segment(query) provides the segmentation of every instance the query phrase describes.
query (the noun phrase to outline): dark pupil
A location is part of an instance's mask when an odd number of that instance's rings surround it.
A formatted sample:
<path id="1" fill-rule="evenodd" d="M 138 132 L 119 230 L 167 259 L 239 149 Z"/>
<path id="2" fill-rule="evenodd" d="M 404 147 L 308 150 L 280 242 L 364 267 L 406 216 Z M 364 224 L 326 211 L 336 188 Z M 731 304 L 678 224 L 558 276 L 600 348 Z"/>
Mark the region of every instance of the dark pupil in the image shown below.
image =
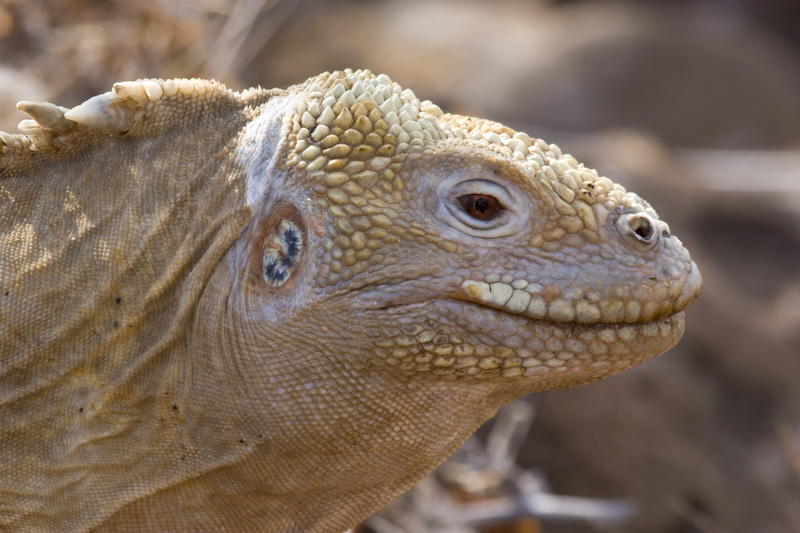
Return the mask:
<path id="1" fill-rule="evenodd" d="M 485 213 L 490 207 L 490 203 L 488 199 L 483 197 L 479 197 L 479 198 L 475 200 L 474 206 L 475 210 L 481 213 Z"/>
<path id="2" fill-rule="evenodd" d="M 457 198 L 466 213 L 477 220 L 485 221 L 494 218 L 502 208 L 502 207 L 496 198 L 490 195 L 476 194 L 469 194 Z"/>

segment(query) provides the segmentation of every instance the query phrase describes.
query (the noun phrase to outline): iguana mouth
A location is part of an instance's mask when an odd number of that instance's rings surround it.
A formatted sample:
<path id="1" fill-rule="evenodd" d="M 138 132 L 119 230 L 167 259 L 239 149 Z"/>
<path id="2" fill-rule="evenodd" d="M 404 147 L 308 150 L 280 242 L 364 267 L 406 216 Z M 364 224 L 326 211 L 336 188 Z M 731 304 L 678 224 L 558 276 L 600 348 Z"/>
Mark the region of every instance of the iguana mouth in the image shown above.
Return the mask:
<path id="1" fill-rule="evenodd" d="M 641 323 L 596 323 L 590 324 L 566 323 L 534 318 L 513 311 L 459 298 L 435 298 L 424 302 L 394 304 L 383 309 L 397 319 L 392 322 L 409 335 L 397 337 L 391 330 L 382 331 L 376 349 L 378 355 L 404 371 L 484 377 L 499 375 L 506 377 L 523 376 L 535 377 L 565 371 L 565 378 L 587 382 L 641 363 L 670 349 L 680 340 L 684 331 L 684 312 L 667 317 Z"/>
<path id="2" fill-rule="evenodd" d="M 687 305 L 697 297 L 697 284 L 694 279 L 698 269 L 692 264 L 690 272 L 683 283 L 676 282 L 672 292 L 661 298 L 642 287 L 641 293 L 627 299 L 605 296 L 598 291 L 573 289 L 565 291 L 558 288 L 520 279 L 494 279 L 488 275 L 488 281 L 469 279 L 463 281 L 454 289 L 442 292 L 434 290 L 420 296 L 418 286 L 411 290 L 403 290 L 404 284 L 372 286 L 366 289 L 350 302 L 360 309 L 385 310 L 397 310 L 429 305 L 434 301 L 440 300 L 474 304 L 483 309 L 489 309 L 539 322 L 566 325 L 596 326 L 637 325 L 659 322 L 670 317 L 677 317 Z M 641 296 L 654 296 L 649 300 Z"/>
<path id="3" fill-rule="evenodd" d="M 699 271 L 693 263 L 684 282 L 670 285 L 670 290 L 662 289 L 660 293 L 645 286 L 638 287 L 639 293 L 633 292 L 626 298 L 611 296 L 597 290 L 570 289 L 565 291 L 555 286 L 548 286 L 522 279 L 503 279 L 484 281 L 468 279 L 461 282 L 458 298 L 464 300 L 534 319 L 560 323 L 593 324 L 646 323 L 673 316 L 684 309 L 697 296 Z"/>
<path id="4" fill-rule="evenodd" d="M 413 331 L 422 328 L 413 338 L 398 339 L 388 330 L 381 333 L 376 353 L 404 371 L 484 377 L 493 375 L 538 377 L 562 371 L 566 379 L 588 382 L 643 362 L 672 348 L 682 337 L 685 326 L 683 308 L 695 297 L 696 285 L 689 276 L 680 294 L 656 313 L 633 315 L 636 305 L 630 305 L 627 316 L 615 306 L 603 305 L 601 299 L 596 300 L 597 313 L 586 314 L 584 304 L 567 301 L 562 294 L 554 297 L 554 290 L 539 284 L 507 279 L 495 280 L 489 275 L 489 281 L 466 280 L 448 293 L 428 293 L 422 300 L 418 291 L 401 290 L 399 285 L 376 288 L 360 295 L 362 309 L 382 310 L 393 317 L 392 323 Z M 570 296 L 580 291 L 569 291 Z"/>

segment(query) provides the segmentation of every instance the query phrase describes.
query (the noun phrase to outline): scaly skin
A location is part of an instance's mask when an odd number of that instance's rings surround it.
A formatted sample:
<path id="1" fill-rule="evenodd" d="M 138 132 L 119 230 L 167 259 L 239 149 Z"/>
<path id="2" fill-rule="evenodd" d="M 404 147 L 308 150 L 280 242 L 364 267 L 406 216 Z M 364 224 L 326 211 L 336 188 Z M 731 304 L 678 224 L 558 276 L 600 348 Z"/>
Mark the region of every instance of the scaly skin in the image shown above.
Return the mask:
<path id="1" fill-rule="evenodd" d="M 184 80 L 128 82 L 71 110 L 25 101 L 19 107 L 33 117 L 19 126 L 26 135 L 0 136 L 0 531 L 342 531 L 357 523 L 433 469 L 505 402 L 528 392 L 575 386 L 606 377 L 670 349 L 684 332 L 684 309 L 699 293 L 702 281 L 687 252 L 645 202 L 552 146 L 493 122 L 445 113 L 381 76 L 351 71 L 323 75 L 286 90 L 231 92 L 211 81 Z"/>

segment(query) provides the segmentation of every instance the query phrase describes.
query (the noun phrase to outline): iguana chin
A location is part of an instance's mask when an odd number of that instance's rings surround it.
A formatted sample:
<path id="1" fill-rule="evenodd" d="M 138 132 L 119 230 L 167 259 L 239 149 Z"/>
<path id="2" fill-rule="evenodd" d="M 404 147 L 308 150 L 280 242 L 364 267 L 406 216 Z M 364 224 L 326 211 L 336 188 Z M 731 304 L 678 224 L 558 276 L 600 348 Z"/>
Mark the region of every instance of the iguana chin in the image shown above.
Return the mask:
<path id="1" fill-rule="evenodd" d="M 217 82 L 200 80 L 144 80 L 122 83 L 70 110 L 47 103 L 22 102 L 17 106 L 33 118 L 20 123 L 21 135 L 0 135 L 0 531 L 344 531 L 433 470 L 504 403 L 525 393 L 574 386 L 607 377 L 670 349 L 684 332 L 684 309 L 700 292 L 702 278 L 687 252 L 647 203 L 548 144 L 494 122 L 448 114 L 381 75 L 349 71 L 323 74 L 286 90 L 229 91 Z"/>

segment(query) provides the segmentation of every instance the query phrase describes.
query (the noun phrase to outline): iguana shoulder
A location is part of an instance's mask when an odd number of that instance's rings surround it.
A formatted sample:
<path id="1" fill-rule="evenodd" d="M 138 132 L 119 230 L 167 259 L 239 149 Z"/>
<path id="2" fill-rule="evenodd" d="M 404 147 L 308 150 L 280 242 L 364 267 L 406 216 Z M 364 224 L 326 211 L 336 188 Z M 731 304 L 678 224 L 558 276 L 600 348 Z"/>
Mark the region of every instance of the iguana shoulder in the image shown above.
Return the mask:
<path id="1" fill-rule="evenodd" d="M 50 104 L 23 102 L 22 135 L 0 134 L 0 495 L 0 527 L 28 530 L 200 530 L 331 531 L 345 530 L 412 484 L 444 459 L 502 404 L 523 393 L 593 382 L 659 354 L 676 344 L 683 331 L 683 309 L 698 295 L 702 278 L 687 252 L 645 201 L 545 142 L 491 121 L 448 114 L 381 75 L 347 71 L 324 74 L 286 90 L 252 89 L 238 93 L 204 80 L 144 80 L 122 83 L 70 110 Z"/>

